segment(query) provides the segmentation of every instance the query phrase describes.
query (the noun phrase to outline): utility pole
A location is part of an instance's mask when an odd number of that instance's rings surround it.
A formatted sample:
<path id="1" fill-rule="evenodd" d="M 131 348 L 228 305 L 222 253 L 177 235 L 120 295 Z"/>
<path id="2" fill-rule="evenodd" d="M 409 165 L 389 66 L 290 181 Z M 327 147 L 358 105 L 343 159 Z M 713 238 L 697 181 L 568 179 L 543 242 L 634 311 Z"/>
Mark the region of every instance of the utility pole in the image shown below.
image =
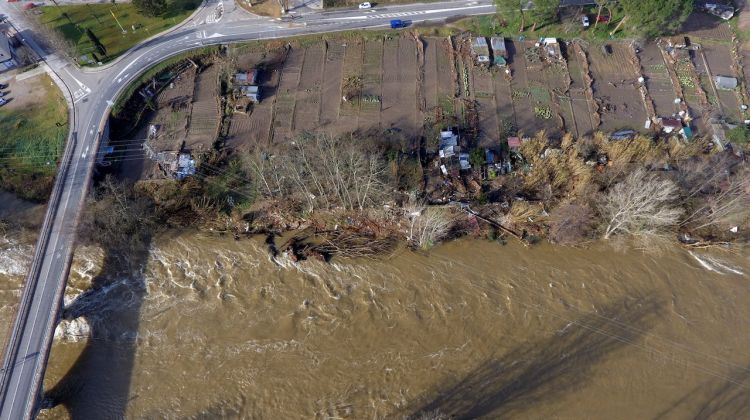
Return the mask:
<path id="1" fill-rule="evenodd" d="M 120 28 L 123 34 L 127 33 L 125 29 L 122 26 L 116 17 L 111 8 L 110 11 L 114 19 Z"/>
<path id="2" fill-rule="evenodd" d="M 610 36 L 612 36 L 616 33 L 623 23 L 627 20 L 628 16 L 627 15 L 623 17 L 623 18 L 614 29 L 611 33 L 610 31 Z"/>
<path id="3" fill-rule="evenodd" d="M 600 0 L 597 0 L 598 5 L 598 9 L 597 16 L 595 21 L 594 30 L 597 27 L 599 22 L 602 10 L 604 6 L 604 1 Z"/>

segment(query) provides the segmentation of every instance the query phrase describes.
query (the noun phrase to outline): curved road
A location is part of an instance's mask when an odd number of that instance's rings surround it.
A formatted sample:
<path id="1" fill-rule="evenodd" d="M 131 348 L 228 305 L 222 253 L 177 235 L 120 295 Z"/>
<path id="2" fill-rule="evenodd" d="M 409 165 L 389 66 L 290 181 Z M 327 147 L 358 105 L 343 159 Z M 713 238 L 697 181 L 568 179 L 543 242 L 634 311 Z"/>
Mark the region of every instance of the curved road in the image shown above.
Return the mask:
<path id="1" fill-rule="evenodd" d="M 443 20 L 454 17 L 495 13 L 491 0 L 464 0 L 382 7 L 366 10 L 346 9 L 314 12 L 304 8 L 294 10 L 283 20 L 257 17 L 236 9 L 231 1 L 219 3 L 206 3 L 183 25 L 136 46 L 110 65 L 96 70 L 82 70 L 54 55 L 45 56 L 48 70 L 66 94 L 71 108 L 71 131 L 22 297 L 5 356 L 0 387 L 0 420 L 35 418 L 41 399 L 44 372 L 60 310 L 72 256 L 78 220 L 91 180 L 102 132 L 112 106 L 118 95 L 146 69 L 167 58 L 202 46 L 339 31 L 387 27 L 391 19 L 400 19 L 415 23 Z M 34 46 L 34 41 L 24 29 L 24 18 L 7 4 L 0 3 L 0 11 L 9 15 L 13 24 L 22 31 L 27 43 Z"/>

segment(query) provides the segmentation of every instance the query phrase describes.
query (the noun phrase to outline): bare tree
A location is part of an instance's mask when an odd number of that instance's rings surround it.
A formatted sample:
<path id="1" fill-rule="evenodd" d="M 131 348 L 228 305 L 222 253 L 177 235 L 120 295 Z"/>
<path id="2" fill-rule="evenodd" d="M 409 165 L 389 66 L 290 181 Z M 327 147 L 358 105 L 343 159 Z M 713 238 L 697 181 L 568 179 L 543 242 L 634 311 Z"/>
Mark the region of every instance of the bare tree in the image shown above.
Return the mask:
<path id="1" fill-rule="evenodd" d="M 740 224 L 747 221 L 750 216 L 750 170 L 743 169 L 732 175 L 724 177 L 714 190 L 696 200 L 699 204 L 683 219 L 680 225 L 695 230 L 723 225 Z"/>
<path id="2" fill-rule="evenodd" d="M 678 188 L 673 181 L 665 179 L 660 179 L 654 174 L 640 168 L 632 172 L 622 181 L 614 185 L 604 197 L 601 204 L 600 211 L 606 225 L 603 238 L 608 239 L 612 236 L 620 233 L 638 236 L 656 236 L 663 233 L 664 229 L 676 225 L 683 210 L 673 204 L 678 197 Z"/>
<path id="3" fill-rule="evenodd" d="M 449 209 L 444 208 L 428 207 L 424 204 L 412 198 L 408 204 L 404 208 L 406 216 L 409 222 L 408 235 L 407 240 L 413 246 L 423 249 L 427 249 L 433 246 L 438 242 L 446 237 L 454 223 L 455 218 Z"/>
<path id="4" fill-rule="evenodd" d="M 588 205 L 575 203 L 563 204 L 552 212 L 550 219 L 549 239 L 556 243 L 567 245 L 572 245 L 580 242 L 587 238 L 591 233 L 594 226 L 594 214 L 592 210 Z"/>
<path id="5" fill-rule="evenodd" d="M 319 208 L 343 208 L 347 210 L 360 210 L 380 204 L 386 195 L 385 166 L 378 153 L 371 153 L 354 137 L 335 137 L 323 134 L 307 134 L 293 141 L 280 157 L 257 153 L 248 157 L 245 163 L 258 184 L 259 189 L 266 197 L 295 198 L 307 204 L 309 211 Z"/>

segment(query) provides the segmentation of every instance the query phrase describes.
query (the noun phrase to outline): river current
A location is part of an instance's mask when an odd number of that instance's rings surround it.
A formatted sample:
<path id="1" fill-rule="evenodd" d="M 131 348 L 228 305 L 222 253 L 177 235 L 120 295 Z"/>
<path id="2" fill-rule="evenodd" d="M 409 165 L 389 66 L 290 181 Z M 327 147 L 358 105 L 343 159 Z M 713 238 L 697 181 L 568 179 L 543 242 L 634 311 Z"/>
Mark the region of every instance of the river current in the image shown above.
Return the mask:
<path id="1" fill-rule="evenodd" d="M 459 240 L 420 254 L 405 249 L 383 260 L 334 260 L 331 265 L 313 260 L 297 264 L 283 258 L 271 260 L 262 238 L 240 240 L 188 231 L 158 235 L 144 250 L 126 256 L 109 254 L 95 246 L 79 246 L 66 295 L 66 319 L 58 328 L 45 379 L 47 396 L 60 405 L 44 412 L 40 418 L 159 418 L 358 419 L 418 417 L 434 418 L 437 413 L 464 418 L 603 418 L 612 419 L 704 417 L 737 418 L 750 413 L 750 281 L 748 252 L 689 251 L 675 246 L 657 252 L 615 247 L 602 242 L 583 249 L 546 245 L 530 247 L 479 240 Z M 9 325 L 33 247 L 32 239 L 7 234 L 0 237 L 0 322 Z"/>

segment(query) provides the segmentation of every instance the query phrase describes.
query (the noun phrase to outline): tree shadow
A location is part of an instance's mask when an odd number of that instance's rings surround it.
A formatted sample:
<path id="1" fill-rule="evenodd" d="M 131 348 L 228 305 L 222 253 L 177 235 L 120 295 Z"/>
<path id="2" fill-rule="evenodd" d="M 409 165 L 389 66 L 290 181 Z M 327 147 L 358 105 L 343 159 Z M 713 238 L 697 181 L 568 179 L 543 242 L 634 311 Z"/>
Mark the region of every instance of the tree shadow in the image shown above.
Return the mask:
<path id="1" fill-rule="evenodd" d="M 600 315 L 593 314 L 584 316 L 570 323 L 553 337 L 521 346 L 482 364 L 463 379 L 429 397 L 428 402 L 408 409 L 409 418 L 427 418 L 439 414 L 439 418 L 469 419 L 490 415 L 494 418 L 522 418 L 525 410 L 541 401 L 557 399 L 572 390 L 579 389 L 590 376 L 592 368 L 603 361 L 607 356 L 635 342 L 651 327 L 661 311 L 661 304 L 653 298 L 645 298 L 634 305 L 624 302 L 615 302 L 603 310 Z"/>
<path id="2" fill-rule="evenodd" d="M 93 281 L 92 287 L 63 309 L 63 319 L 85 318 L 90 327 L 90 335 L 86 347 L 68 372 L 45 396 L 48 405 L 64 405 L 73 419 L 114 418 L 125 418 L 137 342 L 140 310 L 146 291 L 141 268 L 147 262 L 149 242 L 145 242 L 141 248 L 124 255 L 121 250 L 111 249 L 107 251 L 102 271 Z"/>

